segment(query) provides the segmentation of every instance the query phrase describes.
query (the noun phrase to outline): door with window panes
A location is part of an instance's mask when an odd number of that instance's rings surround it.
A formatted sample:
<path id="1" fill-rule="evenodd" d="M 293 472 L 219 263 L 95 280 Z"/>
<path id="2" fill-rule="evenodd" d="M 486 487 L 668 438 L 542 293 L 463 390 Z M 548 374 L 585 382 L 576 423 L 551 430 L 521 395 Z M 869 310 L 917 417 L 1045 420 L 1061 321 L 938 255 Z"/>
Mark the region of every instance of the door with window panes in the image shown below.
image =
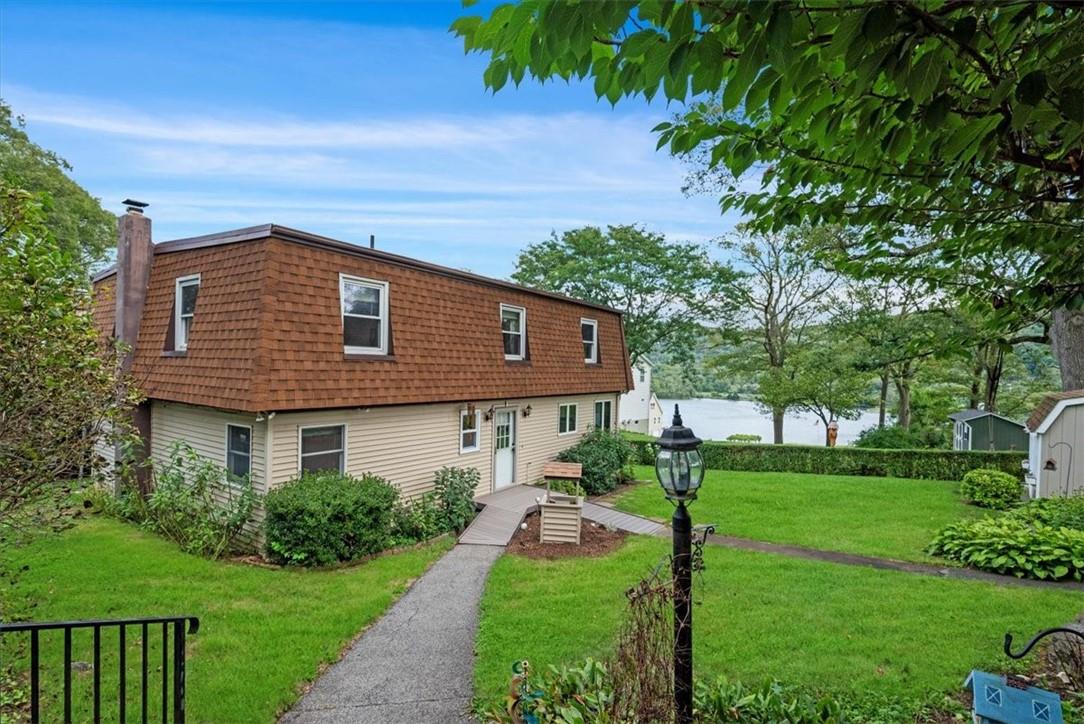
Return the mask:
<path id="1" fill-rule="evenodd" d="M 516 413 L 515 409 L 497 410 L 494 416 L 494 428 L 493 432 L 494 446 L 494 489 L 510 486 L 515 482 Z"/>

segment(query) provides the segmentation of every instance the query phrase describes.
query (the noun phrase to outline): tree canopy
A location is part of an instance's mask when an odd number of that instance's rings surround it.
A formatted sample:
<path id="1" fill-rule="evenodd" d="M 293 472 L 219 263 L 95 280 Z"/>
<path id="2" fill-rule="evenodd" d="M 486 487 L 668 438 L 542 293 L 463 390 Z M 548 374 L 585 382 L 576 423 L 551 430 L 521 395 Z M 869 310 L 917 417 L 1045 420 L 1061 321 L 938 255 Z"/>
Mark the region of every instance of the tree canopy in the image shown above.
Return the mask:
<path id="1" fill-rule="evenodd" d="M 24 130 L 21 119 L 14 117 L 10 108 L 0 101 L 0 179 L 9 186 L 44 195 L 39 197 L 44 215 L 44 222 L 56 243 L 71 251 L 80 252 L 86 264 L 101 260 L 107 251 L 116 245 L 116 218 L 102 208 L 99 202 L 68 176 L 72 169 L 66 161 L 54 152 L 42 148 L 31 141 Z"/>
<path id="2" fill-rule="evenodd" d="M 691 243 L 669 242 L 664 236 L 633 225 L 615 225 L 602 229 L 591 226 L 570 230 L 539 243 L 530 245 L 520 252 L 512 279 L 518 283 L 609 306 L 623 312 L 626 341 L 632 363 L 653 349 L 688 352 L 704 321 L 715 321 L 726 314 L 728 295 L 722 294 L 735 276 L 730 269 L 711 260 L 700 246 Z"/>
<path id="3" fill-rule="evenodd" d="M 678 155 L 707 150 L 709 169 L 727 177 L 720 204 L 744 212 L 752 228 L 766 233 L 799 223 L 846 225 L 856 230 L 838 250 L 845 268 L 858 275 L 918 278 L 954 291 L 968 304 L 995 310 L 1000 317 L 1053 314 L 1053 335 L 1065 386 L 1084 386 L 1084 203 L 1084 75 L 1084 7 L 1068 2 L 925 0 L 873 3 L 838 0 L 573 2 L 566 0 L 530 0 L 495 8 L 487 18 L 464 16 L 452 25 L 469 50 L 490 55 L 484 81 L 495 91 L 528 75 L 538 79 L 592 79 L 596 94 L 614 103 L 633 95 L 687 103 L 680 118 L 658 125 L 659 145 Z M 760 174 L 759 189 L 735 181 L 749 174 Z"/>

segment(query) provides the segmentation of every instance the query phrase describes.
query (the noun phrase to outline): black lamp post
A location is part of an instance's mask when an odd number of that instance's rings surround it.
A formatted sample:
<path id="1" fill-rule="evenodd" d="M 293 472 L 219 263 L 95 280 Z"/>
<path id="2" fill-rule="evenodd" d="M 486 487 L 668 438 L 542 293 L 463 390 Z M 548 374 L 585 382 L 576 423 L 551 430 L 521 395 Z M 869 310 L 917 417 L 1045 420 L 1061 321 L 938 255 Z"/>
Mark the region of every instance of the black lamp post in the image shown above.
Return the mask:
<path id="1" fill-rule="evenodd" d="M 674 596 L 674 687 L 677 724 L 692 723 L 693 703 L 692 618 L 692 525 L 686 503 L 695 500 L 704 475 L 704 468 L 698 448 L 702 442 L 683 423 L 676 404 L 672 425 L 665 429 L 657 441 L 659 448 L 656 460 L 656 473 L 668 499 L 676 505 L 672 519 Z"/>

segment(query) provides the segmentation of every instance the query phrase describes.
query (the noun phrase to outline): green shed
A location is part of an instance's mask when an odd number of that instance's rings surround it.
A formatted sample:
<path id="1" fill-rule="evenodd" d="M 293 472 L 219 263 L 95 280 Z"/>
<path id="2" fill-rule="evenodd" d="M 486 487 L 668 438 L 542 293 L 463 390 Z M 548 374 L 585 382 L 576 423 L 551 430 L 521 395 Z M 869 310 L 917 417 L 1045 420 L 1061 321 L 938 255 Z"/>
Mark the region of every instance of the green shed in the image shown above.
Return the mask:
<path id="1" fill-rule="evenodd" d="M 1024 425 L 992 412 L 976 409 L 970 409 L 948 415 L 954 423 L 953 450 L 993 450 L 997 451 L 1028 450 L 1028 435 Z"/>

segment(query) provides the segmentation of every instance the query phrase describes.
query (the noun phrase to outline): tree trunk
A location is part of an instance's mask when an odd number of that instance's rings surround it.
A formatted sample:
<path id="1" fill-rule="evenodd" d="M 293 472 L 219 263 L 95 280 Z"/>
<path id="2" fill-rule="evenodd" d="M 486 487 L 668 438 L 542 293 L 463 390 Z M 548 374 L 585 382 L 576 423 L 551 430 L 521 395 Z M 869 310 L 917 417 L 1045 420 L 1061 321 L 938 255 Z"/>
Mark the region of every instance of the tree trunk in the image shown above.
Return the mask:
<path id="1" fill-rule="evenodd" d="M 773 444 L 783 444 L 783 419 L 785 410 L 781 409 L 773 409 L 772 413 L 773 431 Z"/>
<path id="2" fill-rule="evenodd" d="M 902 377 L 896 380 L 896 385 L 898 396 L 898 415 L 897 424 L 902 428 L 909 429 L 911 422 L 911 410 L 910 397 L 911 393 L 910 378 L 906 377 Z"/>
<path id="3" fill-rule="evenodd" d="M 985 376 L 985 392 L 984 399 L 986 411 L 993 412 L 997 412 L 997 398 L 1000 381 L 1004 367 L 1004 350 L 999 347 L 993 355 L 992 359 L 988 358 Z"/>
<path id="4" fill-rule="evenodd" d="M 971 382 L 969 397 L 968 409 L 977 409 L 981 399 L 981 376 L 983 371 L 983 367 L 982 363 L 977 361 L 972 369 Z"/>
<path id="5" fill-rule="evenodd" d="M 882 429 L 885 427 L 886 421 L 887 398 L 889 386 L 889 376 L 887 372 L 882 372 L 880 376 L 879 411 L 879 418 L 878 427 Z"/>
<path id="6" fill-rule="evenodd" d="M 1074 309 L 1060 308 L 1053 311 L 1050 337 L 1052 353 L 1059 365 L 1063 390 L 1084 389 L 1084 309 Z"/>

